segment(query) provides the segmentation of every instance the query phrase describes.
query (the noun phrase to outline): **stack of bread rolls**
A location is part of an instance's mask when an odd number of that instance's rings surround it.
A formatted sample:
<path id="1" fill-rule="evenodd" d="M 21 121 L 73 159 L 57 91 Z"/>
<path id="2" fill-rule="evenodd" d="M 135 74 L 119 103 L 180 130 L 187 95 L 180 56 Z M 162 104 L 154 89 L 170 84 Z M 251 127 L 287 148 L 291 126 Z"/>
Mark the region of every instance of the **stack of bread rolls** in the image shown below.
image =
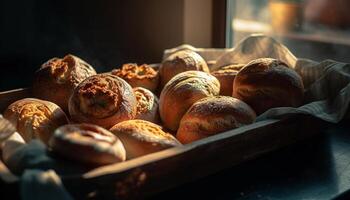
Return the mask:
<path id="1" fill-rule="evenodd" d="M 129 63 L 109 72 L 97 74 L 91 66 L 81 59 L 72 55 L 67 55 L 63 59 L 54 58 L 44 63 L 34 76 L 33 89 L 34 98 L 23 99 L 12 103 L 4 113 L 4 117 L 14 124 L 18 132 L 23 138 L 26 143 L 33 139 L 38 139 L 48 146 L 48 149 L 66 159 L 90 165 L 102 165 L 121 162 L 169 148 L 189 143 L 239 127 L 254 123 L 256 116 L 272 108 L 277 107 L 289 106 L 296 107 L 302 105 L 304 88 L 301 78 L 294 70 L 284 63 L 278 60 L 270 58 L 263 58 L 254 60 L 246 64 L 233 63 L 210 72 L 206 62 L 200 55 L 189 49 L 185 49 L 173 53 L 161 63 L 159 70 L 146 64 L 141 65 Z"/>

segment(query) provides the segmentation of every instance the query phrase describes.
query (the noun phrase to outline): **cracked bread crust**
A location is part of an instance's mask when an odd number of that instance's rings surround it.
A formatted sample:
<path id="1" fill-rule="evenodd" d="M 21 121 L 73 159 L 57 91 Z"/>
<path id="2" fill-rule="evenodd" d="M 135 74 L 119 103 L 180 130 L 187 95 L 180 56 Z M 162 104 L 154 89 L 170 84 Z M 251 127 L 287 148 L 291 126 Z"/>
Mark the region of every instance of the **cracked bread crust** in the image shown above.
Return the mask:
<path id="1" fill-rule="evenodd" d="M 136 114 L 137 101 L 130 85 L 122 79 L 116 76 L 108 74 L 100 74 L 89 77 L 76 87 L 69 101 L 69 110 L 72 120 L 76 122 L 87 123 L 92 123 L 108 129 L 117 123 L 134 118 Z"/>
<path id="2" fill-rule="evenodd" d="M 60 106 L 64 111 L 68 111 L 68 100 L 72 92 L 77 85 L 84 80 L 89 77 L 96 74 L 96 72 L 91 66 L 81 59 L 75 56 L 69 54 L 62 58 L 53 58 L 49 60 L 40 67 L 35 73 L 33 84 L 33 93 L 35 97 L 41 99 L 53 102 Z"/>
<path id="3" fill-rule="evenodd" d="M 157 97 L 150 91 L 144 88 L 140 87 L 135 87 L 137 88 L 133 88 L 133 90 L 137 100 L 137 113 L 135 117 L 135 119 L 139 119 L 149 121 L 155 123 L 159 123 L 159 114 L 158 110 L 159 106 L 159 101 Z"/>
<path id="4" fill-rule="evenodd" d="M 62 109 L 55 104 L 51 102 L 46 101 L 32 98 L 26 98 L 17 101 L 13 103 L 6 109 L 4 113 L 4 117 L 10 121 L 16 128 L 19 133 L 27 143 L 28 142 L 33 139 L 39 139 L 47 144 L 49 140 L 52 135 L 54 130 L 60 126 L 68 123 L 68 119 Z"/>
<path id="5" fill-rule="evenodd" d="M 159 76 L 158 71 L 157 71 L 148 65 L 147 64 L 139 65 L 132 63 L 127 63 L 129 64 L 124 64 L 121 69 L 115 69 L 111 71 L 111 75 L 115 75 L 123 79 L 127 82 L 133 87 L 142 87 L 147 89 L 151 91 L 152 92 L 156 92 L 159 82 Z"/>
<path id="6" fill-rule="evenodd" d="M 126 150 L 127 159 L 130 159 L 152 153 L 169 148 L 181 145 L 174 136 L 164 131 L 161 126 L 147 121 L 141 120 L 129 120 L 117 124 L 110 129 L 110 131 L 120 138 L 124 145 Z"/>

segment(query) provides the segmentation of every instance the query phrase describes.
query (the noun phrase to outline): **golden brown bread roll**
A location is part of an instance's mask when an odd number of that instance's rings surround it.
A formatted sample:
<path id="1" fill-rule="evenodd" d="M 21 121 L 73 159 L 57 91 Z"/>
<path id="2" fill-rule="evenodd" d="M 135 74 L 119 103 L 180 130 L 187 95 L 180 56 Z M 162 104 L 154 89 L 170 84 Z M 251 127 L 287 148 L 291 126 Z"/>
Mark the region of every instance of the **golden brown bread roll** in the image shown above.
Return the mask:
<path id="1" fill-rule="evenodd" d="M 181 145 L 174 136 L 168 133 L 163 131 L 159 125 L 147 121 L 141 120 L 129 120 L 117 124 L 109 130 L 116 135 L 122 142 L 126 150 L 126 155 L 127 159 L 130 159 L 152 153 L 172 147 Z"/>
<path id="2" fill-rule="evenodd" d="M 152 92 L 156 92 L 159 82 L 159 76 L 158 71 L 157 71 L 150 66 L 146 64 L 145 64 L 138 66 L 137 64 L 131 63 L 127 63 L 129 64 L 124 64 L 121 69 L 116 69 L 111 71 L 111 74 L 115 75 L 123 79 L 127 82 L 133 87 L 142 87 L 147 89 L 151 91 Z"/>
<path id="3" fill-rule="evenodd" d="M 94 165 L 104 165 L 124 161 L 126 157 L 125 149 L 122 143 L 115 135 L 101 127 L 95 125 L 89 124 L 71 124 L 62 126 L 55 130 L 54 134 L 50 141 L 49 145 L 52 151 L 60 155 L 69 159 Z"/>
<path id="4" fill-rule="evenodd" d="M 278 107 L 297 107 L 301 105 L 303 100 L 303 96 L 304 86 L 301 77 L 296 72 L 281 61 L 270 58 L 263 58 L 254 60 L 249 63 L 243 68 L 239 72 L 236 76 L 233 87 L 233 97 L 240 99 L 250 105 L 258 115 L 271 108 Z"/>
<path id="5" fill-rule="evenodd" d="M 35 72 L 33 84 L 33 95 L 37 98 L 53 102 L 60 106 L 64 111 L 68 111 L 68 100 L 74 88 L 82 81 L 88 77 L 96 74 L 96 72 L 91 66 L 81 59 L 75 56 L 71 55 L 66 55 L 63 59 L 59 58 L 53 58 L 48 61 L 42 65 L 40 69 Z"/>
<path id="6" fill-rule="evenodd" d="M 137 100 L 137 110 L 136 114 L 135 119 L 139 119 L 149 121 L 155 123 L 159 123 L 159 114 L 158 110 L 159 106 L 159 101 L 157 97 L 150 91 L 144 88 L 140 87 L 135 87 L 137 88 L 133 88 L 133 90 Z"/>
<path id="7" fill-rule="evenodd" d="M 242 101 L 238 99 L 232 97 L 222 96 L 214 96 L 210 97 L 207 97 L 198 101 L 192 105 L 190 109 L 186 113 L 181 120 L 179 128 L 176 137 L 182 144 L 186 144 L 209 136 L 216 134 L 245 125 L 253 123 L 255 121 L 256 115 L 252 108 Z"/>
<path id="8" fill-rule="evenodd" d="M 108 129 L 117 123 L 125 120 L 134 119 L 136 112 L 137 101 L 130 85 L 122 79 L 116 76 L 109 74 L 97 74 L 86 79 L 76 87 L 69 101 L 69 110 L 72 120 L 76 122 L 91 123 L 101 126 Z"/>
<path id="9" fill-rule="evenodd" d="M 220 68 L 219 70 L 211 72 L 211 74 L 217 78 L 219 80 L 220 84 L 220 95 L 229 96 L 231 96 L 232 95 L 233 83 L 235 77 L 239 70 L 244 67 L 244 64 L 232 64 Z"/>
<path id="10" fill-rule="evenodd" d="M 161 65 L 159 70 L 161 82 L 161 88 L 163 88 L 168 81 L 176 75 L 182 72 L 187 71 L 193 70 L 200 71 L 209 72 L 209 69 L 206 62 L 200 55 L 193 51 L 189 50 L 181 50 L 172 54 L 163 61 Z"/>
<path id="11" fill-rule="evenodd" d="M 17 130 L 26 142 L 28 142 L 33 139 L 39 139 L 47 144 L 49 140 L 52 135 L 54 130 L 60 126 L 68 123 L 68 119 L 62 109 L 55 104 L 51 102 L 32 98 L 26 98 L 17 101 L 8 106 L 4 113 L 4 118 L 8 119 L 17 129 Z"/>
<path id="12" fill-rule="evenodd" d="M 179 123 L 182 117 L 190 107 L 194 103 L 199 100 L 205 97 L 218 95 L 220 90 L 220 84 L 218 80 L 213 76 L 207 73 L 199 71 L 187 71 L 179 74 L 172 78 L 165 86 L 161 93 L 160 97 L 160 101 L 159 110 L 161 119 L 165 127 L 175 132 L 178 129 Z"/>

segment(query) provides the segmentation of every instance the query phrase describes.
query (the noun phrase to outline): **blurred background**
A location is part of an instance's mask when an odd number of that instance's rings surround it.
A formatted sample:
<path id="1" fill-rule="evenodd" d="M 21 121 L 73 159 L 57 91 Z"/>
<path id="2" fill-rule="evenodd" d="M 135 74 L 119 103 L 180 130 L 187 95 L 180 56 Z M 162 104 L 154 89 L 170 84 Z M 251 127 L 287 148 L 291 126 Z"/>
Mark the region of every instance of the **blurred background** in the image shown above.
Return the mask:
<path id="1" fill-rule="evenodd" d="M 161 62 L 163 50 L 187 43 L 196 47 L 213 48 L 232 47 L 243 38 L 253 33 L 263 33 L 271 36 L 282 42 L 298 57 L 308 58 L 318 61 L 330 58 L 339 61 L 350 62 L 350 12 L 346 9 L 350 8 L 350 1 L 346 0 L 179 0 L 173 1 L 151 0 L 144 1 L 130 0 L 70 1 L 66 0 L 58 1 L 32 0 L 22 1 L 14 0 L 0 2 L 0 47 L 0 91 L 30 86 L 33 74 L 44 62 L 53 57 L 62 57 L 69 53 L 76 55 L 90 63 L 99 73 L 120 67 L 123 63 L 132 62 L 141 64 Z"/>
<path id="2" fill-rule="evenodd" d="M 116 68 L 127 62 L 146 63 L 160 63 L 164 49 L 171 48 L 186 43 L 190 43 L 196 46 L 207 47 L 212 47 L 212 18 L 213 0 L 180 0 L 174 1 L 152 0 L 143 1 L 131 0 L 70 1 L 66 0 L 58 1 L 34 0 L 13 0 L 11 1 L 0 1 L 0 13 L 1 17 L 0 24 L 0 66 L 1 70 L 0 77 L 0 91 L 30 86 L 33 74 L 44 62 L 53 57 L 62 57 L 69 53 L 76 55 L 91 64 L 99 73 Z M 217 2 L 225 2 L 220 0 Z"/>
<path id="3" fill-rule="evenodd" d="M 253 33 L 263 33 L 273 37 L 284 44 L 298 57 L 312 59 L 318 61 L 329 59 L 345 62 L 350 62 L 350 1 L 348 0 L 228 0 L 228 13 L 227 38 L 226 42 L 227 46 L 232 46 L 243 38 Z"/>

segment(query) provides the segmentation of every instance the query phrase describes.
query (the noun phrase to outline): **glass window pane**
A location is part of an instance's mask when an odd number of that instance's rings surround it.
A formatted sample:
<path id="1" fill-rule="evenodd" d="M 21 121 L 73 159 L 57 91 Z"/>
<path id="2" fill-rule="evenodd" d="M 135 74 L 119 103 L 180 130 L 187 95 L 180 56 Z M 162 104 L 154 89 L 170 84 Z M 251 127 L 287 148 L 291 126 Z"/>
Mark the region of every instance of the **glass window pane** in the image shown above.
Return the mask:
<path id="1" fill-rule="evenodd" d="M 277 39 L 286 45 L 297 57 L 310 58 L 318 61 L 326 59 L 334 59 L 339 61 L 350 62 L 350 57 L 348 53 L 350 49 L 350 14 L 347 10 L 350 6 L 350 1 L 342 0 L 228 0 L 228 18 L 227 45 L 229 48 L 248 35 L 255 33 L 262 33 L 268 35 Z"/>

